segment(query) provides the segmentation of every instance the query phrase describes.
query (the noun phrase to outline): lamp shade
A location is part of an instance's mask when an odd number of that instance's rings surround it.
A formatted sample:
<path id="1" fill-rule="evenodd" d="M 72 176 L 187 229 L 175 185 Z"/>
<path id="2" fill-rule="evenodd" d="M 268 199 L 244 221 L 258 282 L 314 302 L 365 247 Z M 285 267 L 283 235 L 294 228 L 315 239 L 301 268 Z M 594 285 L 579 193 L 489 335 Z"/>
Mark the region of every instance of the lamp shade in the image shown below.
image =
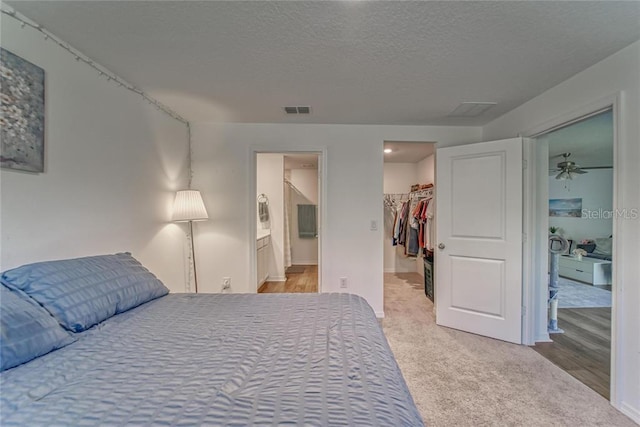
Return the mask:
<path id="1" fill-rule="evenodd" d="M 173 209 L 172 221 L 200 221 L 208 219 L 208 214 L 204 205 L 200 192 L 197 190 L 181 190 L 176 193 Z"/>

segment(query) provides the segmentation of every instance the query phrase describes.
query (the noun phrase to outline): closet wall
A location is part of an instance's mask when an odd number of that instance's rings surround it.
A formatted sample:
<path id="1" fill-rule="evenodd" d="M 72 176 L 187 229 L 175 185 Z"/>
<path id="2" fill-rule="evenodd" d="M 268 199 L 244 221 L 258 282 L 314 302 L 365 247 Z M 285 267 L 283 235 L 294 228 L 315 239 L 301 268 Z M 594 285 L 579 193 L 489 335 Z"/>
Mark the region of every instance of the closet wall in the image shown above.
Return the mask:
<path id="1" fill-rule="evenodd" d="M 432 155 L 416 163 L 384 163 L 384 193 L 409 193 L 411 185 L 418 183 L 423 184 L 434 182 L 434 164 L 435 156 Z M 402 246 L 392 246 L 392 238 L 394 218 L 394 212 L 385 206 L 384 211 L 384 271 L 391 273 L 399 273 L 416 272 L 423 276 L 424 272 L 422 258 L 406 257 Z"/>
<path id="2" fill-rule="evenodd" d="M 417 179 L 416 183 L 424 184 L 425 183 L 434 183 L 435 171 L 435 155 L 430 155 L 421 161 L 417 163 Z"/>

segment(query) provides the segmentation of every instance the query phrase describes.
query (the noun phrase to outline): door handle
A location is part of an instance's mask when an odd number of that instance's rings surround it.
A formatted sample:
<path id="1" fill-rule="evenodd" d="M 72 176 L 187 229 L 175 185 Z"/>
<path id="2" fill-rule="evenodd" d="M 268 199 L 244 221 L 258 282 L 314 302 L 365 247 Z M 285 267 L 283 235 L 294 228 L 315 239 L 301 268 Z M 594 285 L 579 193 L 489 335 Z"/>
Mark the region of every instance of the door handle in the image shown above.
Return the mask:
<path id="1" fill-rule="evenodd" d="M 445 249 L 445 244 L 443 243 L 439 243 L 438 246 L 438 248 L 442 250 L 443 249 Z"/>

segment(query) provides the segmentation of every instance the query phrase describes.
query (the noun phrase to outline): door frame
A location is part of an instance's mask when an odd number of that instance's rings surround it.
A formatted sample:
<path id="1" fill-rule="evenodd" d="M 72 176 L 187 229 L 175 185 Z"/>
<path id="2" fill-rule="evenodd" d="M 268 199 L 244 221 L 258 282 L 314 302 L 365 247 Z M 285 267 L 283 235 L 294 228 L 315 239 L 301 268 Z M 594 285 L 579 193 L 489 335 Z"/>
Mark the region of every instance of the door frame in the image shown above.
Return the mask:
<path id="1" fill-rule="evenodd" d="M 253 145 L 249 147 L 249 172 L 248 170 L 249 179 L 248 206 L 249 212 L 257 212 L 258 207 L 256 194 L 257 192 L 257 154 L 314 154 L 318 155 L 318 183 L 320 187 L 318 193 L 318 208 L 319 212 L 318 231 L 318 293 L 322 293 L 322 271 L 323 247 L 322 242 L 326 235 L 327 213 L 327 208 L 326 203 L 327 197 L 327 147 L 315 147 L 297 150 L 293 150 L 289 147 L 282 147 L 280 148 L 272 146 L 268 147 Z M 248 227 L 250 239 L 249 244 L 249 262 L 248 269 L 250 273 L 249 279 L 253 285 L 257 283 L 257 223 L 255 215 L 249 215 L 249 220 Z"/>
<path id="2" fill-rule="evenodd" d="M 535 283 L 546 276 L 546 263 L 541 263 L 542 247 L 546 251 L 546 229 L 544 234 L 545 242 L 541 245 L 542 233 L 536 233 L 536 218 L 540 212 L 545 210 L 543 203 L 538 197 L 542 182 L 541 171 L 544 171 L 544 179 L 548 179 L 548 158 L 542 158 L 536 151 L 535 143 L 529 139 L 524 150 L 525 164 L 523 202 L 526 212 L 536 212 L 532 215 L 527 214 L 523 219 L 523 231 L 527 237 L 523 253 L 533 255 L 533 262 L 523 262 L 523 307 L 526 311 L 523 321 L 523 344 L 532 345 L 537 341 L 550 341 L 547 329 L 546 318 L 547 292 L 536 292 Z M 622 182 L 620 178 L 620 166 L 622 162 L 622 154 L 619 143 L 623 130 L 624 117 L 622 108 L 624 93 L 617 92 L 576 109 L 556 116 L 524 131 L 519 135 L 525 138 L 535 138 L 609 109 L 613 112 L 613 210 L 621 208 Z M 618 308 L 618 302 L 622 297 L 623 285 L 617 280 L 622 253 L 618 231 L 620 218 L 613 214 L 612 277 L 612 283 L 617 284 L 612 292 L 610 401 L 618 408 L 620 392 L 618 384 L 622 384 L 622 373 L 617 368 L 621 363 L 621 339 L 619 327 L 622 323 L 621 312 Z M 541 313 L 545 313 L 543 325 Z"/>

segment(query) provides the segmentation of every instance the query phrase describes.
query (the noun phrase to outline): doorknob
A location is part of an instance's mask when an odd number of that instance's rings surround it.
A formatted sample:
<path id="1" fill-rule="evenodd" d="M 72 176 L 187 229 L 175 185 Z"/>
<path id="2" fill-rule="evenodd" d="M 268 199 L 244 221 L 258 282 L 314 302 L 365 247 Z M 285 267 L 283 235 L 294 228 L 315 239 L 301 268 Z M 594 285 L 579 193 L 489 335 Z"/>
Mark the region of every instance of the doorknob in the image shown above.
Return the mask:
<path id="1" fill-rule="evenodd" d="M 438 246 L 438 248 L 442 250 L 443 249 L 445 248 L 445 244 L 443 243 L 439 243 Z"/>

